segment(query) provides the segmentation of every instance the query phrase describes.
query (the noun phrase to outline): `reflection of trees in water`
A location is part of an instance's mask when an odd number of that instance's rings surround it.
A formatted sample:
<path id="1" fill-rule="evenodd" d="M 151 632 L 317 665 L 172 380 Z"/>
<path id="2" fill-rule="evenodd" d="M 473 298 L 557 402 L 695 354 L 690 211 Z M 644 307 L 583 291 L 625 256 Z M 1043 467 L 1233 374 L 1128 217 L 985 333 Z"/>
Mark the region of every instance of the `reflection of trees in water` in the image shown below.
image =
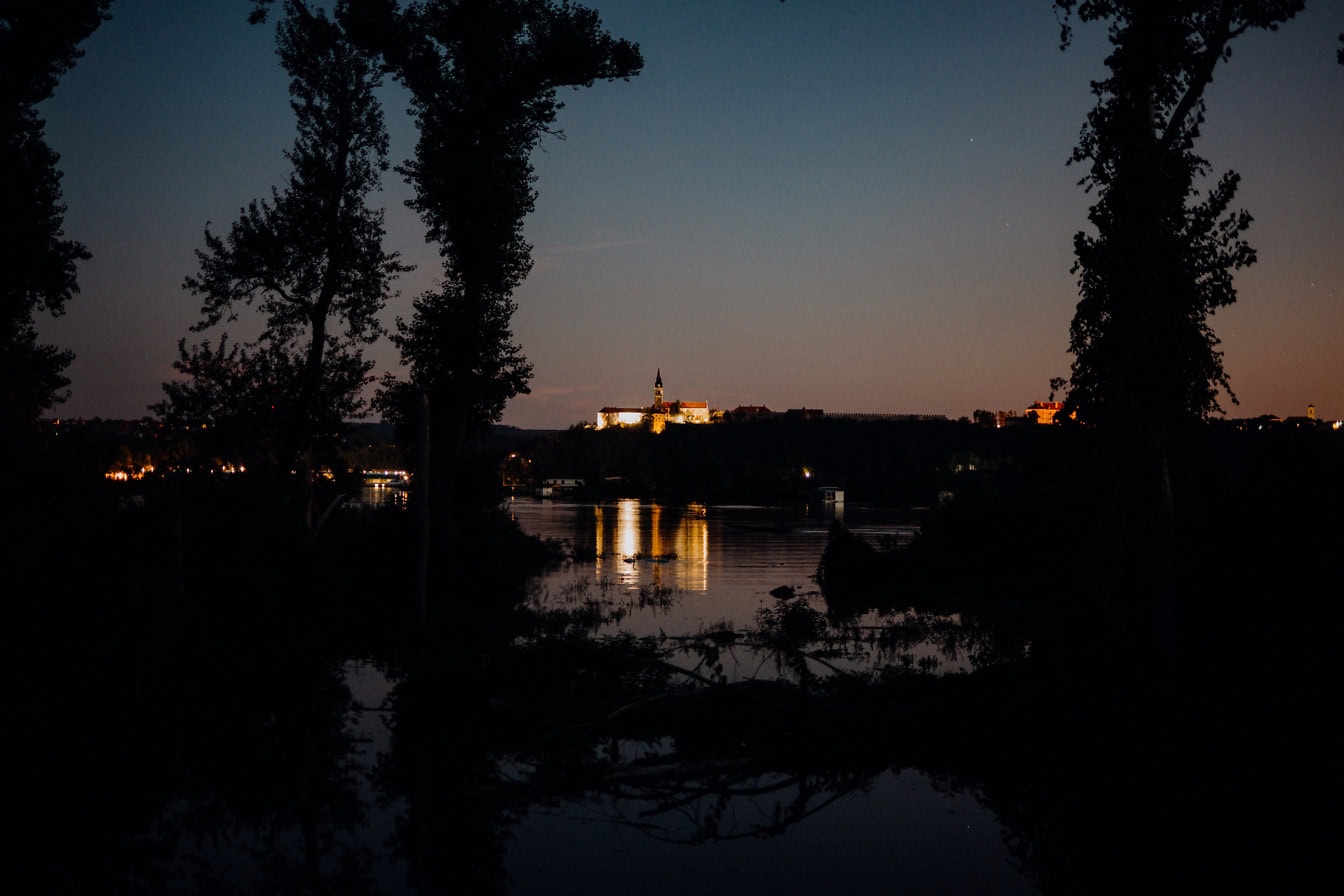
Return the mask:
<path id="1" fill-rule="evenodd" d="M 325 645 L 309 649 L 295 629 L 282 637 L 224 638 L 144 655 L 142 691 L 127 707 L 131 722 L 105 728 L 127 738 L 118 756 L 137 756 L 137 819 L 120 818 L 100 832 L 108 859 L 102 884 L 128 873 L 141 890 L 322 891 L 365 894 L 412 885 L 420 892 L 506 892 L 510 829 L 539 805 L 584 805 L 595 819 L 639 831 L 661 842 L 695 844 L 780 836 L 875 782 L 902 752 L 891 725 L 893 709 L 856 681 L 848 697 L 819 678 L 804 689 L 789 681 L 708 685 L 674 673 L 658 645 L 647 639 L 596 639 L 578 635 L 511 638 L 466 626 L 425 632 L 422 651 L 386 665 L 396 685 L 386 706 L 391 739 L 365 791 L 351 724 L 355 700 Z M 393 814 L 390 838 L 375 833 L 369 821 L 380 805 Z M 924 724 L 914 720 L 902 736 L 923 739 Z M 112 856 L 134 857 L 129 871 L 116 872 Z"/>
<path id="2" fill-rule="evenodd" d="M 355 706 L 340 667 L 295 630 L 257 634 L 252 613 L 216 613 L 209 624 L 162 628 L 163 620 L 141 620 L 135 629 L 119 614 L 86 609 L 60 626 L 34 629 L 43 633 L 15 654 L 15 659 L 42 657 L 45 674 L 26 683 L 23 699 L 8 718 L 20 736 L 21 767 L 35 784 L 10 807 L 41 840 L 28 853 L 35 866 L 47 868 L 42 892 L 322 892 L 368 892 L 376 854 L 363 837 L 368 809 L 349 723 Z M 193 606 L 199 624 L 209 617 Z"/>
<path id="3" fill-rule="evenodd" d="M 793 825 L 821 812 L 838 800 L 869 786 L 876 773 L 850 770 L 799 772 L 768 770 L 755 761 L 707 760 L 696 763 L 672 763 L 612 774 L 606 786 L 594 794 L 607 809 L 595 813 L 600 820 L 634 829 L 659 841 L 689 845 L 784 835 Z"/>
<path id="4" fill-rule="evenodd" d="M 899 770 L 889 698 L 849 674 L 846 695 L 818 676 L 804 687 L 790 680 L 727 683 L 715 668 L 710 644 L 722 655 L 737 648 L 723 633 L 704 636 L 701 672 L 676 668 L 671 658 L 684 644 L 670 646 L 654 638 L 594 638 L 567 619 L 506 640 L 463 632 L 395 668 L 391 748 L 378 767 L 377 782 L 387 798 L 405 802 L 406 811 L 397 824 L 393 842 L 423 886 L 433 890 L 465 886 L 477 892 L 502 892 L 508 888 L 508 850 L 512 826 L 541 807 L 558 808 L 564 817 L 634 829 L 660 842 L 691 845 L 780 836 L 850 795 L 868 790 L 884 772 Z"/>
<path id="5" fill-rule="evenodd" d="M 782 586 L 774 591 L 775 602 L 758 611 L 754 626 L 745 629 L 716 624 L 691 635 L 656 635 L 663 659 L 689 679 L 721 681 L 779 677 L 805 685 L 835 674 L 954 673 L 1023 661 L 1031 644 L 1026 632 L 979 615 L 940 611 L 898 610 L 872 611 L 860 617 L 824 613 L 815 607 L 817 595 Z M 610 579 L 579 578 L 554 590 L 538 585 L 530 591 L 526 603 L 535 637 L 614 634 L 629 615 L 665 613 L 686 595 L 683 591 L 647 585 L 637 590 L 623 589 Z"/>
<path id="6" fill-rule="evenodd" d="M 366 781 L 352 722 L 358 707 L 337 660 L 351 634 L 333 638 L 318 619 L 280 609 L 293 593 L 262 587 L 198 609 L 195 622 L 139 635 L 138 685 L 116 695 L 123 682 L 98 680 L 111 647 L 64 667 L 64 683 L 47 691 L 46 705 L 66 705 L 73 714 L 60 751 L 73 768 L 90 729 L 105 737 L 103 763 L 87 779 L 73 775 L 56 792 L 64 815 L 76 804 L 100 862 L 68 890 L 107 891 L 109 882 L 129 880 L 141 891 L 320 892 L 369 893 L 400 889 L 408 877 L 420 892 L 505 892 L 511 828 L 537 806 L 581 800 L 601 807 L 603 817 L 668 842 L 691 843 L 778 836 L 873 782 L 891 764 L 892 740 L 880 734 L 884 709 L 863 699 L 832 701 L 826 678 L 726 685 L 723 667 L 748 646 L 733 632 L 706 632 L 695 650 L 654 639 L 596 638 L 573 628 L 540 626 L 520 634 L 458 612 L 433 628 L 399 637 L 395 659 L 380 661 L 396 684 L 387 705 L 389 747 Z M 830 648 L 788 625 L 753 642 L 750 649 L 824 653 Z M 388 814 L 391 835 L 374 826 Z M 483 603 L 506 597 L 472 592 Z"/>
<path id="7" fill-rule="evenodd" d="M 505 892 L 512 830 L 542 805 L 643 832 L 659 842 L 697 844 L 782 835 L 900 768 L 937 769 L 1001 818 L 1010 850 L 1043 878 L 1084 890 L 1107 861 L 1153 870 L 1124 853 L 1151 830 L 1176 843 L 1184 818 L 1216 827 L 1219 801 L 1180 817 L 1161 807 L 1203 799 L 1195 746 L 1172 750 L 1198 723 L 1163 717 L 1152 732 L 1131 723 L 1158 717 L 1143 704 L 1153 695 L 1126 679 L 1026 677 L 1023 643 L 1010 637 L 993 649 L 990 623 L 973 617 L 904 613 L 890 626 L 839 623 L 812 607 L 812 596 L 783 593 L 754 632 L 706 631 L 692 641 L 596 637 L 571 621 L 536 618 L 536 628 L 509 630 L 445 610 L 437 627 L 398 636 L 396 661 L 385 661 L 396 687 L 389 705 L 390 750 L 365 783 L 349 719 L 357 708 L 335 657 L 347 644 L 275 609 L 282 594 L 259 590 L 172 630 L 139 633 L 138 685 L 105 674 L 120 667 L 114 640 L 37 667 L 54 679 L 24 714 L 49 756 L 23 767 L 61 768 L 40 827 L 54 831 L 79 805 L 78 837 L 98 869 L 67 871 L 89 893 L 133 875 L 140 889 L 377 892 L 401 887 L 408 872 L 422 892 Z M 918 661 L 903 663 L 917 644 L 932 644 L 942 661 L 1003 651 L 992 677 L 920 674 Z M 768 682 L 728 682 L 726 672 L 749 655 L 777 657 L 781 672 Z M 849 638 L 883 659 L 862 674 L 841 668 Z M 1174 757 L 1185 763 L 1152 775 L 1152 757 Z M 392 818 L 390 839 L 370 824 L 382 810 Z M 473 600 L 505 602 L 505 595 L 473 590 Z M 51 706 L 62 706 L 70 720 L 44 718 Z M 89 741 L 99 740 L 102 755 L 86 756 Z"/>
<path id="8" fill-rule="evenodd" d="M 508 803 L 498 798 L 494 740 L 498 735 L 487 711 L 493 689 L 475 662 L 483 659 L 479 653 L 462 649 L 467 645 L 454 637 L 448 650 L 414 650 L 394 665 L 394 684 L 387 699 L 389 747 L 375 765 L 373 781 L 385 800 L 395 800 L 405 806 L 394 821 L 392 834 L 385 846 L 406 862 L 411 877 L 422 892 L 503 893 L 505 889 L 503 854 L 511 815 Z"/>
<path id="9" fill-rule="evenodd" d="M 357 745 L 349 733 L 355 706 L 340 666 L 279 644 L 268 644 L 265 652 L 241 652 L 236 662 L 227 662 L 224 651 L 209 651 L 209 665 L 183 660 L 164 670 L 166 687 L 155 695 L 152 707 L 172 721 L 152 734 L 171 746 L 169 773 L 159 783 L 163 809 L 141 834 L 132 837 L 155 855 L 135 876 L 172 886 L 219 886 L 226 881 L 243 892 L 320 891 L 339 881 L 346 892 L 366 892 L 374 858 L 362 835 L 367 810 L 356 762 Z"/>

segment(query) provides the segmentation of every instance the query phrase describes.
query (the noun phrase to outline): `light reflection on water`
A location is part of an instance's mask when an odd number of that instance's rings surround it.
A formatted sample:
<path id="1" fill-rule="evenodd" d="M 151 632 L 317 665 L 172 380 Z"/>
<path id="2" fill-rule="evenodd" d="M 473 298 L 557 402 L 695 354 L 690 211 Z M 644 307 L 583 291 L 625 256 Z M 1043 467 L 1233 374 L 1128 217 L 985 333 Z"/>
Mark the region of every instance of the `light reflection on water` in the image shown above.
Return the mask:
<path id="1" fill-rule="evenodd" d="M 597 792 L 528 807 L 512 828 L 506 861 L 512 893 L 548 892 L 557 880 L 575 892 L 636 887 L 645 893 L 821 892 L 876 889 L 909 892 L 1035 893 L 1038 887 L 1010 855 L 1000 821 L 973 796 L 920 771 L 894 767 L 848 778 L 846 772 L 816 780 L 784 773 L 734 781 L 715 774 L 676 787 L 661 779 L 645 789 L 629 782 L 615 792 Z M 599 632 L 618 629 L 639 635 L 694 634 L 723 621 L 737 629 L 753 627 L 759 610 L 776 602 L 769 591 L 787 584 L 818 610 L 826 609 L 813 578 L 833 515 L 755 506 L 664 506 L 630 499 L 604 505 L 522 498 L 508 505 L 525 532 L 566 541 L 577 559 L 543 576 L 538 586 L 546 592 L 644 594 L 655 588 L 674 591 L 670 603 L 631 604 L 631 613 Z M 870 539 L 908 537 L 912 527 L 892 514 L 850 507 L 846 526 Z M 727 649 L 722 657 L 727 680 L 773 677 L 768 660 L 747 650 Z M 937 652 L 928 645 L 913 650 L 918 655 Z"/>
<path id="2" fill-rule="evenodd" d="M 361 488 L 357 503 L 370 507 L 387 505 L 392 506 L 405 507 L 407 502 L 408 494 L 404 487 L 380 485 L 376 486 L 366 485 Z"/>
<path id="3" fill-rule="evenodd" d="M 635 774 L 609 786 L 519 805 L 500 842 L 504 892 L 514 894 L 638 888 L 642 893 L 718 893 L 871 890 L 1029 894 L 1039 890 L 1010 853 L 1001 823 L 971 794 L 945 779 L 910 768 L 836 768 L 810 774 L 791 769 L 732 772 L 733 767 L 691 762 L 679 767 L 682 776 L 661 776 L 655 763 L 646 780 Z M 811 579 L 824 544 L 829 518 L 763 507 L 667 506 L 630 500 L 604 505 L 525 499 L 509 504 L 516 519 L 531 534 L 567 540 L 579 559 L 544 577 L 545 586 L 557 590 L 587 581 L 634 595 L 654 587 L 676 590 L 676 601 L 626 618 L 620 628 L 642 632 L 693 632 L 708 620 L 729 619 L 748 627 L 757 609 L 774 601 L 768 591 L 785 583 L 803 591 L 816 588 Z M 366 709 L 353 732 L 366 746 L 357 756 L 367 774 L 390 747 L 383 711 L 390 682 L 371 666 L 352 664 L 345 672 L 357 704 Z M 406 806 L 404 800 L 378 801 L 370 791 L 364 831 L 388 844 Z M 851 511 L 850 525 L 873 536 L 894 532 L 899 523 Z M 614 741 L 606 745 L 634 769 L 631 750 L 660 751 L 654 743 Z M 528 776 L 501 754 L 498 769 L 504 779 Z M 376 879 L 390 884 L 400 873 L 396 866 L 371 868 Z M 729 677 L 755 677 L 758 666 Z"/>
<path id="4" fill-rule="evenodd" d="M 593 578 L 598 581 L 610 578 L 627 587 L 639 588 L 645 581 L 658 587 L 677 588 L 687 591 L 704 592 L 708 587 L 709 528 L 704 505 L 691 505 L 685 508 L 665 511 L 659 504 L 643 504 L 634 500 L 622 500 L 615 505 L 614 515 L 610 506 L 592 505 L 595 543 L 592 550 L 575 548 L 580 557 L 592 556 L 594 563 Z M 576 517 L 584 512 L 580 506 L 575 506 Z"/>
<path id="5" fill-rule="evenodd" d="M 718 623 L 740 626 L 753 622 L 757 610 L 773 601 L 768 592 L 783 585 L 801 592 L 815 591 L 813 576 L 825 542 L 828 519 L 794 510 L 761 507 L 692 505 L 673 507 L 627 499 L 604 505 L 524 498 L 512 500 L 507 506 L 524 531 L 542 537 L 564 540 L 572 547 L 575 560 L 542 576 L 539 585 L 555 591 L 581 584 L 633 593 L 645 588 L 674 593 L 677 598 L 672 605 L 626 618 L 620 627 L 635 634 L 689 634 Z"/>
<path id="6" fill-rule="evenodd" d="M 637 635 L 693 634 L 718 624 L 738 628 L 753 624 L 759 610 L 775 603 L 769 592 L 784 585 L 805 596 L 816 610 L 826 609 L 813 578 L 835 516 L 834 509 L 692 504 L 672 507 L 628 498 L 604 505 L 519 497 L 506 505 L 523 530 L 536 536 L 562 540 L 572 547 L 574 560 L 539 577 L 538 587 L 553 594 L 596 589 L 602 592 L 670 594 L 673 600 L 637 607 L 620 622 L 620 630 Z M 850 507 L 845 522 L 849 529 L 871 539 L 908 536 L 912 526 L 892 511 Z"/>

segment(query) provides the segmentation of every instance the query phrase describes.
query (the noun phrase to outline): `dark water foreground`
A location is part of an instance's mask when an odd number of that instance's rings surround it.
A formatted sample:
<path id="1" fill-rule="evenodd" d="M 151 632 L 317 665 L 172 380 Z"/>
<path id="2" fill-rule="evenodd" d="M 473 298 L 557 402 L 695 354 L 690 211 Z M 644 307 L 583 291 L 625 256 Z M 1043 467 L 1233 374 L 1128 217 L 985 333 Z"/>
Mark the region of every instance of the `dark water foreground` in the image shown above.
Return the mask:
<path id="1" fill-rule="evenodd" d="M 1031 683 L 1010 676 L 993 684 L 892 682 L 888 689 L 815 689 L 812 697 L 766 685 L 695 697 L 659 671 L 654 653 L 622 644 L 586 650 L 556 643 L 485 652 L 444 633 L 392 661 L 340 662 L 293 631 L 290 638 L 197 642 L 174 649 L 129 642 L 59 657 L 19 671 L 9 708 L 19 853 L 48 892 L 243 893 L 577 893 L 607 886 L 636 886 L 645 892 L 804 892 L 850 886 L 922 893 L 1134 892 L 1194 889 L 1237 878 L 1294 890 L 1315 858 L 1333 854 L 1333 833 L 1320 823 L 1335 782 L 1327 729 L 1292 697 L 1274 714 L 1251 680 L 1234 682 L 1240 696 L 1166 695 L 1120 682 Z"/>
<path id="2" fill-rule="evenodd" d="M 1154 657 L 1148 644 L 1118 636 L 1102 611 L 1050 619 L 1009 611 L 1032 592 L 1018 588 L 994 611 L 957 620 L 982 657 L 972 674 L 930 674 L 898 661 L 854 672 L 839 661 L 847 647 L 844 617 L 810 594 L 761 599 L 762 614 L 672 639 L 594 629 L 591 608 L 530 614 L 528 582 L 501 573 L 464 580 L 432 598 L 427 622 L 411 613 L 401 566 L 399 516 L 357 513 L 335 521 L 324 542 L 305 554 L 264 524 L 267 515 L 233 502 L 181 506 L 151 494 L 143 505 L 85 495 L 7 528 L 12 664 L 6 711 L 17 832 L 10 836 L 21 879 L 51 893 L 559 893 L 625 886 L 655 893 L 803 892 L 844 888 L 917 893 L 1201 892 L 1231 884 L 1281 893 L 1303 889 L 1335 849 L 1334 622 L 1329 524 L 1255 513 L 1267 527 L 1232 526 L 1219 553 L 1191 566 L 1174 655 Z M 892 636 L 953 637 L 943 613 L 905 615 Z M 721 675 L 728 657 L 765 657 L 772 675 Z M 521 559 L 524 543 L 481 525 L 482 546 Z M 848 595 L 850 606 L 909 604 L 908 595 Z M 1099 582 L 1077 571 L 1059 590 L 1084 595 Z"/>

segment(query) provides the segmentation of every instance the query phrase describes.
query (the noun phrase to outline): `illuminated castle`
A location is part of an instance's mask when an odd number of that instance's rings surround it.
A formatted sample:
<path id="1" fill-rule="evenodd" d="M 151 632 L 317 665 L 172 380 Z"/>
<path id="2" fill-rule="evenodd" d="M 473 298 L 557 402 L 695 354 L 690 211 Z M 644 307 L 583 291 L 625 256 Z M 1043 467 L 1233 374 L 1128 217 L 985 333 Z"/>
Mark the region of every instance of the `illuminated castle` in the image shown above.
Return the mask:
<path id="1" fill-rule="evenodd" d="M 695 401 L 681 401 L 665 402 L 660 367 L 655 378 L 652 405 L 643 408 L 623 407 L 604 407 L 598 412 L 596 428 L 601 429 L 611 426 L 647 426 L 654 432 L 662 432 L 667 424 L 698 423 L 709 423 L 711 419 L 707 402 Z"/>

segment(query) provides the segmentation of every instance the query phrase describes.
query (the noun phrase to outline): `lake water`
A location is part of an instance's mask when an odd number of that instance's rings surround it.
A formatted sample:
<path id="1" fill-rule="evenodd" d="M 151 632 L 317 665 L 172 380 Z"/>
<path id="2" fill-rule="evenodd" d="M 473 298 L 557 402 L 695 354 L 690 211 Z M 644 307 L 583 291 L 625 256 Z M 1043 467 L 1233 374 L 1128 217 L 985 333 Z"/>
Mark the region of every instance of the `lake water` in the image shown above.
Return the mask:
<path id="1" fill-rule="evenodd" d="M 639 765 L 631 757 L 668 757 L 673 744 L 611 738 L 575 748 L 618 759 L 610 773 L 547 793 L 536 764 L 565 764 L 573 755 L 494 733 L 492 701 L 451 663 L 386 667 L 355 659 L 338 666 L 302 658 L 302 643 L 206 663 L 193 676 L 188 705 L 147 715 L 164 729 L 130 752 L 164 754 L 154 781 L 166 797 L 156 819 L 130 837 L 129 889 L 144 892 L 276 892 L 568 894 L 632 890 L 648 895 L 860 892 L 1030 894 L 1040 890 L 1013 850 L 1014 834 L 990 811 L 976 781 L 924 770 L 883 756 L 858 760 L 845 752 L 817 760 L 762 760 L 760 765 L 679 754 L 668 764 Z M 534 602 L 561 606 L 599 598 L 628 611 L 596 632 L 687 635 L 718 625 L 748 630 L 776 587 L 789 586 L 816 608 L 825 607 L 812 579 L 835 509 L 701 506 L 669 507 L 635 500 L 601 504 L 520 498 L 508 506 L 526 531 L 568 542 L 576 558 L 535 580 Z M 907 522 L 879 510 L 843 509 L 849 526 L 873 537 L 907 535 Z M 770 677 L 745 651 L 726 678 Z"/>
<path id="2" fill-rule="evenodd" d="M 571 609 L 587 605 L 619 618 L 591 628 L 595 635 L 627 633 L 637 636 L 691 636 L 720 628 L 741 632 L 757 627 L 759 612 L 777 606 L 773 592 L 784 587 L 822 614 L 828 609 L 814 578 L 832 524 L 839 519 L 850 531 L 874 543 L 907 541 L 918 529 L 905 515 L 891 509 L 827 504 L 807 506 L 707 505 L 668 506 L 632 499 L 600 504 L 520 497 L 506 506 L 524 532 L 565 542 L 574 559 L 536 579 L 532 601 L 537 609 Z M 831 632 L 847 634 L 837 661 L 843 667 L 888 662 L 919 663 L 922 668 L 943 673 L 965 671 L 972 665 L 953 637 L 936 643 L 878 644 L 873 638 L 905 613 L 901 610 L 867 613 L 835 625 Z M 728 679 L 770 677 L 770 666 L 739 647 L 726 656 Z"/>
<path id="3" fill-rule="evenodd" d="M 810 813 L 782 830 L 773 824 L 781 808 L 796 799 L 809 782 L 771 792 L 778 780 L 752 781 L 749 794 L 729 801 L 726 809 L 711 800 L 660 808 L 653 800 L 619 800 L 603 797 L 532 808 L 514 828 L 507 863 L 511 894 L 630 892 L 671 896 L 756 893 L 809 894 L 890 892 L 908 894 L 1029 894 L 1039 892 L 1008 853 L 1000 823 L 974 797 L 916 770 L 883 772 L 849 791 L 816 792 Z M 713 837 L 702 837 L 695 815 L 711 806 L 723 812 Z"/>
<path id="4" fill-rule="evenodd" d="M 806 774 L 761 774 L 742 779 L 711 778 L 683 783 L 677 795 L 637 787 L 536 805 L 521 815 L 511 833 L 506 863 L 511 893 L 590 892 L 620 888 L 652 893 L 833 892 L 851 889 L 920 893 L 1035 893 L 1037 888 L 1012 857 L 1002 825 L 972 794 L 922 771 L 892 767 L 848 780 L 810 780 Z M 687 635 L 722 626 L 738 630 L 754 626 L 758 612 L 775 604 L 771 590 L 788 585 L 818 610 L 826 609 L 813 577 L 836 512 L 851 530 L 873 539 L 910 537 L 910 521 L 883 509 L 855 507 L 665 506 L 635 499 L 602 504 L 522 497 L 506 505 L 525 532 L 568 543 L 575 559 L 537 580 L 533 601 L 539 606 L 563 607 L 599 599 L 627 610 L 618 620 L 596 627 L 597 634 Z M 728 678 L 770 677 L 760 662 L 743 653 L 728 670 Z M 882 620 L 872 614 L 860 622 L 876 627 Z"/>
<path id="5" fill-rule="evenodd" d="M 736 628 L 753 624 L 758 610 L 774 601 L 768 592 L 783 585 L 801 592 L 815 592 L 814 575 L 834 512 L 807 514 L 806 509 L 784 510 L 769 507 L 701 505 L 671 507 L 630 499 L 603 505 L 525 498 L 512 500 L 507 506 L 517 523 L 530 534 L 562 540 L 571 546 L 575 560 L 544 576 L 539 583 L 552 599 L 578 589 L 604 591 L 613 599 L 658 591 L 676 599 L 659 608 L 648 607 L 623 619 L 619 629 L 636 634 L 691 634 L 721 623 Z"/>

